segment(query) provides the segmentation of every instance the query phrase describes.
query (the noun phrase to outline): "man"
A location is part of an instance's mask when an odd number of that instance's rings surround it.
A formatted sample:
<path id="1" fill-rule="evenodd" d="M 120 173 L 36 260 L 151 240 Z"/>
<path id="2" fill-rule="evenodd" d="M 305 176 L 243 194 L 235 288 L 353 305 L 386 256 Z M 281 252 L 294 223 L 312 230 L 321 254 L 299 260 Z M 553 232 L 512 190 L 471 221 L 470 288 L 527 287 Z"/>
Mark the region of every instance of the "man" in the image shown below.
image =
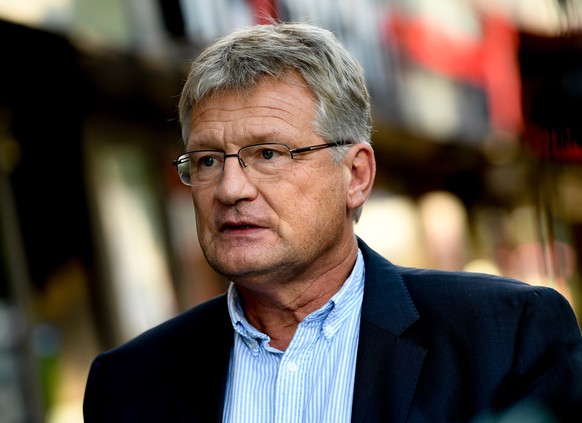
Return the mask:
<path id="1" fill-rule="evenodd" d="M 228 293 L 196 307 L 95 359 L 89 376 L 84 404 L 85 422 L 333 422 L 470 421 L 526 402 L 544 407 L 574 403 L 582 393 L 582 338 L 571 307 L 556 291 L 492 276 L 402 268 L 389 263 L 355 236 L 353 226 L 372 188 L 375 172 L 374 154 L 370 144 L 371 104 L 361 68 L 326 30 L 303 24 L 276 24 L 240 30 L 222 39 L 203 52 L 194 63 L 180 99 L 180 117 L 187 151 L 174 162 L 182 181 L 191 187 L 200 244 L 211 267 L 232 281 Z"/>

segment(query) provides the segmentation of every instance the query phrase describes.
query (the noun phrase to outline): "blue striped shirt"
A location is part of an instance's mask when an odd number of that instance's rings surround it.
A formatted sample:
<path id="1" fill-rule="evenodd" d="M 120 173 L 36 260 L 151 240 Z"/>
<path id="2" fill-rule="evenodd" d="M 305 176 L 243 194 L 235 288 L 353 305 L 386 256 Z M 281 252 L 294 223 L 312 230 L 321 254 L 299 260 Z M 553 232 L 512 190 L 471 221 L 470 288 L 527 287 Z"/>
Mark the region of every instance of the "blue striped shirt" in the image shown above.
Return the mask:
<path id="1" fill-rule="evenodd" d="M 246 321 L 234 284 L 229 285 L 228 304 L 230 316 L 235 330 L 234 346 L 232 351 L 226 393 L 223 421 L 230 423 L 297 423 L 302 422 L 333 423 L 350 422 L 359 331 L 360 315 L 364 285 L 364 267 L 362 255 L 358 250 L 358 257 L 354 269 L 342 287 L 323 307 L 309 315 L 300 323 L 287 349 L 283 352 L 269 345 L 269 336 L 260 332 Z"/>

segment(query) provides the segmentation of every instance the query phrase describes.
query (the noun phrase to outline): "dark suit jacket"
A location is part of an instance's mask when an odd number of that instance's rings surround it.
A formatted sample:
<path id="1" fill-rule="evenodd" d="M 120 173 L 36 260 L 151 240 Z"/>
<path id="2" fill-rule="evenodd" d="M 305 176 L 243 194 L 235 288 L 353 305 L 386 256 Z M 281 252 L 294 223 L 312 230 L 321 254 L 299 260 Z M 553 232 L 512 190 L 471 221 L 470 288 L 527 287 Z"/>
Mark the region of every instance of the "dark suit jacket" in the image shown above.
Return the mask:
<path id="1" fill-rule="evenodd" d="M 365 263 L 365 283 L 353 405 L 353 422 L 468 421 L 486 411 L 504 410 L 527 397 L 541 399 L 544 405 L 573 405 L 582 395 L 582 341 L 573 311 L 565 299 L 552 289 L 530 286 L 520 282 L 486 275 L 403 268 L 391 264 L 360 241 Z M 188 311 L 109 352 L 99 355 L 92 365 L 85 393 L 84 412 L 86 423 L 142 422 L 221 422 L 225 385 L 234 334 L 223 295 Z"/>

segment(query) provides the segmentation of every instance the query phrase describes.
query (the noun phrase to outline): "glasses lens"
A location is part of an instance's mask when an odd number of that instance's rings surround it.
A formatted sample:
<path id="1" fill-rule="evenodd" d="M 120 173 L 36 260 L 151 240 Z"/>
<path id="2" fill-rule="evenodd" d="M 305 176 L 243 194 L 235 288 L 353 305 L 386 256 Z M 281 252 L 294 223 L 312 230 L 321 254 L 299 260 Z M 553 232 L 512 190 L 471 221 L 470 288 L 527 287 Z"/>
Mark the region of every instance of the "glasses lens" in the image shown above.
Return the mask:
<path id="1" fill-rule="evenodd" d="M 176 166 L 180 179 L 183 183 L 187 185 L 191 185 L 190 166 L 189 158 L 188 154 L 180 155 L 176 161 Z"/>
<path id="2" fill-rule="evenodd" d="M 289 149 L 286 145 L 275 143 L 262 144 L 252 145 L 242 148 L 239 153 L 241 160 L 248 166 L 248 170 L 256 177 L 263 178 L 275 177 L 290 171 L 293 165 L 293 160 Z"/>
<path id="3" fill-rule="evenodd" d="M 195 151 L 189 153 L 189 172 L 191 185 L 202 185 L 216 180 L 222 172 L 224 160 L 224 154 L 219 151 L 208 150 L 206 151 Z"/>
<path id="4" fill-rule="evenodd" d="M 197 151 L 186 153 L 178 157 L 175 163 L 180 179 L 184 184 L 193 186 L 202 185 L 213 182 L 220 174 L 222 170 L 224 161 L 224 154 L 219 151 L 207 150 L 209 151 Z"/>

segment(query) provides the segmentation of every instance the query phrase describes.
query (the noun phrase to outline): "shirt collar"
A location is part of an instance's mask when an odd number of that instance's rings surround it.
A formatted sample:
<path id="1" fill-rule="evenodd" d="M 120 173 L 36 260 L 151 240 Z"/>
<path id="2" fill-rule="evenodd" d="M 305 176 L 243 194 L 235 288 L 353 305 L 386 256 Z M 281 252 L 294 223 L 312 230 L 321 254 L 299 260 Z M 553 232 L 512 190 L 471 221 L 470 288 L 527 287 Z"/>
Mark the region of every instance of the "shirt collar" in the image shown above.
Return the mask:
<path id="1" fill-rule="evenodd" d="M 331 307 L 329 311 L 323 318 L 321 329 L 325 338 L 330 340 L 340 328 L 345 319 L 355 312 L 359 313 L 363 296 L 365 271 L 363 257 L 361 251 L 358 249 L 357 259 L 353 269 L 340 290 L 334 295 L 324 307 L 308 316 L 305 321 L 327 307 Z"/>
<path id="2" fill-rule="evenodd" d="M 258 353 L 258 348 L 261 342 L 269 342 L 269 336 L 259 331 L 246 320 L 242 306 L 235 284 L 231 282 L 228 289 L 227 298 L 228 309 L 234 330 L 241 336 L 243 340 L 255 355 Z"/>

